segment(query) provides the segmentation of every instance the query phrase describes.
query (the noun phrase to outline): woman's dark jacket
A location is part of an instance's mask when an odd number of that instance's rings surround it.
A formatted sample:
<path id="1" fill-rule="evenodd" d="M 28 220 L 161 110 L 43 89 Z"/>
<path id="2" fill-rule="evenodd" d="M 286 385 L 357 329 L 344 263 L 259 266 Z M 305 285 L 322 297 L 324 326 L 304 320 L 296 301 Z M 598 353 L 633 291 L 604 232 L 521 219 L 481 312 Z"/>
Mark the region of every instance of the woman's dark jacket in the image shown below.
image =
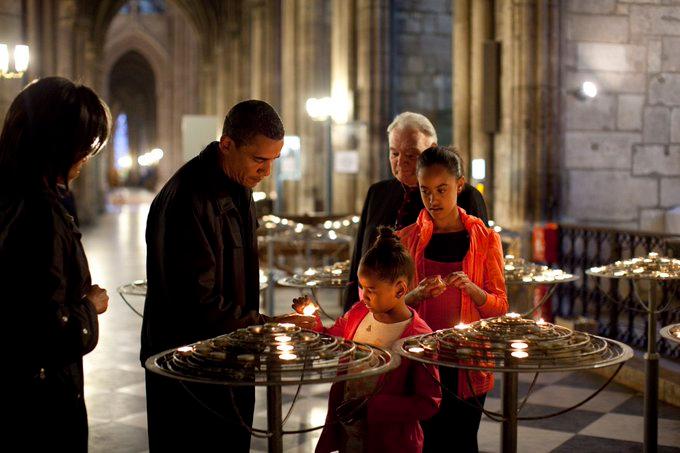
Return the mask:
<path id="1" fill-rule="evenodd" d="M 33 451 L 43 448 L 53 451 L 86 451 L 88 434 L 86 409 L 83 398 L 83 372 L 82 357 L 94 349 L 98 340 L 98 319 L 93 303 L 83 297 L 91 286 L 90 274 L 77 227 L 54 193 L 45 190 L 21 195 L 0 194 L 0 301 L 5 322 L 2 329 L 3 358 L 2 379 L 12 386 L 4 387 L 3 408 L 6 415 L 3 428 L 8 436 L 17 436 L 23 449 Z"/>

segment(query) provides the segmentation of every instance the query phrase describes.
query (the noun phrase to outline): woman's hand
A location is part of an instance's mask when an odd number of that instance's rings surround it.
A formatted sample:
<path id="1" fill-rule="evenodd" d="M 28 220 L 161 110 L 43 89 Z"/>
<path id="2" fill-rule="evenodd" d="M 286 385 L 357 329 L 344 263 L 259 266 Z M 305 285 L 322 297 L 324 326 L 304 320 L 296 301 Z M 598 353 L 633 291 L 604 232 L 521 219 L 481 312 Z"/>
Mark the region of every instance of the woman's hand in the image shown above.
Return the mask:
<path id="1" fill-rule="evenodd" d="M 102 288 L 97 285 L 92 285 L 89 290 L 84 297 L 90 301 L 93 305 L 95 309 L 97 314 L 102 314 L 107 310 L 109 301 L 109 297 L 106 290 Z"/>
<path id="2" fill-rule="evenodd" d="M 405 302 L 409 305 L 414 305 L 426 299 L 439 296 L 441 294 L 446 290 L 446 284 L 439 274 L 435 276 L 427 277 L 420 281 L 417 287 L 408 293 L 405 298 Z"/>
<path id="3" fill-rule="evenodd" d="M 487 293 L 472 282 L 464 272 L 453 272 L 445 278 L 446 285 L 454 287 L 468 294 L 473 301 L 478 306 L 483 305 L 486 301 Z"/>

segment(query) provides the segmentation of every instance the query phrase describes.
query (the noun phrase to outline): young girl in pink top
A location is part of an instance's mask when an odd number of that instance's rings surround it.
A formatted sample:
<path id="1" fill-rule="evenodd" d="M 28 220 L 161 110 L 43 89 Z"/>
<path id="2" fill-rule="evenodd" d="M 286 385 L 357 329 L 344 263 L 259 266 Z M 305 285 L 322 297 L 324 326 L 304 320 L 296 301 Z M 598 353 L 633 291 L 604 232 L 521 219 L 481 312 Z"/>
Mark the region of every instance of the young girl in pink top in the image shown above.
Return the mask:
<path id="1" fill-rule="evenodd" d="M 326 423 L 316 448 L 316 452 L 375 452 L 379 453 L 398 452 L 422 452 L 423 434 L 419 421 L 432 417 L 437 411 L 441 395 L 440 388 L 431 376 L 439 376 L 435 367 L 402 359 L 400 366 L 395 370 L 372 379 L 353 380 L 334 384 L 331 389 Z M 358 269 L 359 282 L 363 290 L 363 298 L 331 327 L 325 330 L 317 316 L 317 330 L 336 336 L 389 349 L 397 339 L 432 332 L 413 309 L 406 305 L 404 298 L 414 274 L 413 261 L 390 228 L 381 227 L 375 245 L 363 256 Z M 293 307 L 300 313 L 309 300 L 304 298 L 295 299 Z"/>

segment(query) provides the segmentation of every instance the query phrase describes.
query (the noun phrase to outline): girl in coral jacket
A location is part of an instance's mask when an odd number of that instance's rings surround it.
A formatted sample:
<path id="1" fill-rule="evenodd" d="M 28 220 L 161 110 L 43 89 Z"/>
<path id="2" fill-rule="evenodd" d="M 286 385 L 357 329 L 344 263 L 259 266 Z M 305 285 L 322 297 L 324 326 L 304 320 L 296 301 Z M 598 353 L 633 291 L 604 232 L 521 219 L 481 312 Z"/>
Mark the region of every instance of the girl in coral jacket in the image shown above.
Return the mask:
<path id="1" fill-rule="evenodd" d="M 388 373 L 372 378 L 346 381 L 334 384 L 331 389 L 326 423 L 316 448 L 316 452 L 422 452 L 423 434 L 419 421 L 430 418 L 437 412 L 442 392 L 431 375 L 439 376 L 435 367 L 403 359 L 398 368 Z M 415 277 L 412 258 L 389 227 L 381 227 L 375 245 L 363 256 L 358 269 L 358 278 L 363 291 L 363 299 L 354 306 L 330 328 L 324 329 L 318 317 L 316 330 L 332 335 L 389 349 L 397 339 L 432 332 L 414 309 L 407 306 L 404 300 L 410 281 Z M 300 313 L 305 305 L 311 302 L 307 297 L 295 299 L 293 308 Z"/>
<path id="2" fill-rule="evenodd" d="M 500 316 L 506 313 L 508 307 L 504 277 L 503 254 L 499 235 L 477 218 L 469 215 L 457 205 L 457 196 L 464 184 L 461 159 L 455 151 L 436 146 L 426 150 L 418 157 L 417 176 L 424 206 L 415 224 L 406 227 L 397 233 L 413 258 L 416 266 L 415 282 L 421 282 L 407 297 L 407 301 L 433 330 L 450 328 L 460 323 L 470 323 L 483 318 Z M 455 438 L 456 452 L 478 452 L 477 433 L 481 418 L 481 411 L 478 407 L 483 404 L 487 393 L 493 388 L 493 375 L 489 372 L 470 372 L 440 367 L 442 385 L 451 392 L 444 391 L 440 412 L 423 423 L 425 438 L 424 451 L 438 451 Z"/>

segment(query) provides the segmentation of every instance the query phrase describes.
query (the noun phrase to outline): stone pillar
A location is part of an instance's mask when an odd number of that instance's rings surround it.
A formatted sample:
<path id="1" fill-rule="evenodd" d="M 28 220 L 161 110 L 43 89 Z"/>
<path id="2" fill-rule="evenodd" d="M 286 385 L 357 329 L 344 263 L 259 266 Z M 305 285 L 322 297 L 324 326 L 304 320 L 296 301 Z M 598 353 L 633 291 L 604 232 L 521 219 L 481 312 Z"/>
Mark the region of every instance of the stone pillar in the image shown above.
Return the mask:
<path id="1" fill-rule="evenodd" d="M 353 99 L 356 86 L 356 45 L 355 38 L 356 22 L 355 1 L 332 0 L 331 7 L 331 96 L 335 102 L 346 107 L 346 118 L 335 118 L 341 123 L 333 127 L 333 149 L 334 155 L 339 151 L 350 151 L 357 150 L 359 144 L 353 135 L 362 125 L 354 121 L 354 112 Z M 343 174 L 334 172 L 333 181 L 333 207 L 335 213 L 344 214 L 357 212 L 357 202 L 363 203 L 363 199 L 358 201 L 357 186 L 359 174 Z"/>
<path id="2" fill-rule="evenodd" d="M 360 166 L 362 170 L 359 176 L 358 193 L 362 203 L 369 186 L 373 183 L 389 175 L 387 138 L 386 129 L 391 120 L 390 115 L 390 2 L 386 0 L 357 0 L 356 12 L 357 18 L 357 85 L 355 99 L 355 105 L 357 120 L 367 125 L 368 138 L 364 147 L 360 149 Z"/>
<path id="3" fill-rule="evenodd" d="M 557 190 L 556 169 L 560 141 L 558 112 L 559 104 L 559 4 L 551 0 L 508 0 L 484 1 L 454 0 L 454 107 L 454 142 L 464 152 L 469 148 L 468 162 L 477 157 L 487 159 L 487 192 L 485 196 L 494 220 L 505 227 L 522 230 L 532 222 L 551 219 L 553 215 Z M 491 135 L 484 131 L 482 101 L 487 90 L 483 85 L 485 66 L 483 55 L 483 43 L 489 39 L 500 43 L 501 50 L 500 75 L 500 120 L 497 132 Z"/>
<path id="4" fill-rule="evenodd" d="M 286 213 L 308 213 L 322 210 L 325 186 L 325 169 L 323 164 L 325 145 L 324 125 L 314 121 L 308 116 L 305 107 L 306 100 L 311 97 L 330 96 L 330 36 L 328 32 L 329 10 L 329 1 L 303 0 L 285 0 L 282 4 L 282 101 L 281 108 L 282 118 L 289 134 L 301 136 L 302 156 L 302 180 L 298 182 L 289 182 L 284 185 L 285 208 Z"/>

